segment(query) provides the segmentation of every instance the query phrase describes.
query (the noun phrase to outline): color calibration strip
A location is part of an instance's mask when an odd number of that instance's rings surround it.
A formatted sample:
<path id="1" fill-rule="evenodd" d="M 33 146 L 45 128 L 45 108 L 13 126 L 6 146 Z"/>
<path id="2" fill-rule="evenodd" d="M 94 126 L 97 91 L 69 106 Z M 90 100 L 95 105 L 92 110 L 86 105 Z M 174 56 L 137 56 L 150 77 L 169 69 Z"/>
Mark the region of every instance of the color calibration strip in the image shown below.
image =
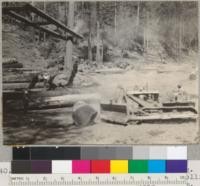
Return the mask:
<path id="1" fill-rule="evenodd" d="M 12 161 L 11 165 L 11 169 L 13 174 L 71 174 L 78 174 L 82 173 L 89 174 L 99 173 L 110 174 L 145 173 L 187 173 L 188 167 L 187 160 L 52 160 L 54 161 L 46 160 L 15 160 L 17 161 Z"/>
<path id="2" fill-rule="evenodd" d="M 127 146 L 119 147 L 102 147 L 61 147 L 57 148 L 53 147 L 37 147 L 13 148 L 13 160 L 106 160 L 104 159 L 111 160 L 116 160 L 131 159 L 135 160 L 139 159 L 144 160 L 156 160 L 160 159 L 167 160 L 187 160 L 187 146 L 131 146 L 125 147 Z"/>

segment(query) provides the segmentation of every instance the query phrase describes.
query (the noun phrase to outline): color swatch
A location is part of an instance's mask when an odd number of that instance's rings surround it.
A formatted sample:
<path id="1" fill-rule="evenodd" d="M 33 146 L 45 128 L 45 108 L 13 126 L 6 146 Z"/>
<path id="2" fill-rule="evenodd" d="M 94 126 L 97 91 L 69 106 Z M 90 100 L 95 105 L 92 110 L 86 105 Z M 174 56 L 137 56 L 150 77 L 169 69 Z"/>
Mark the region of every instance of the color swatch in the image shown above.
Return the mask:
<path id="1" fill-rule="evenodd" d="M 92 160 L 91 163 L 91 172 L 94 173 L 110 173 L 110 160 Z"/>
<path id="2" fill-rule="evenodd" d="M 128 160 L 111 160 L 110 163 L 110 173 L 128 173 Z"/>
<path id="3" fill-rule="evenodd" d="M 170 160 L 178 160 L 182 159 L 183 160 L 187 159 L 187 147 L 185 146 L 168 146 L 167 149 L 167 159 Z"/>
<path id="4" fill-rule="evenodd" d="M 89 173 L 91 172 L 90 167 L 90 160 L 73 160 L 72 163 L 72 173 Z"/>
<path id="5" fill-rule="evenodd" d="M 61 160 L 56 160 L 52 161 L 52 173 L 57 174 L 68 174 L 72 173 L 72 161 L 70 160 L 63 161 Z"/>
<path id="6" fill-rule="evenodd" d="M 58 174 L 92 174 L 96 173 L 113 174 L 125 174 L 129 173 L 136 174 L 147 173 L 145 174 L 152 173 L 187 173 L 187 160 L 69 160 L 65 161 L 55 160 L 52 161 L 48 160 L 33 160 L 29 161 L 29 160 L 24 161 L 20 160 L 12 161 L 12 173 L 19 174 L 27 174 L 31 173 L 44 174 L 51 174 L 49 173 Z"/>
<path id="7" fill-rule="evenodd" d="M 148 163 L 148 173 L 166 173 L 166 161 L 164 160 L 149 160 Z"/>
<path id="8" fill-rule="evenodd" d="M 166 163 L 166 172 L 169 173 L 178 173 L 187 172 L 187 160 L 168 160 Z"/>
<path id="9" fill-rule="evenodd" d="M 52 162 L 47 160 L 44 161 L 40 160 L 33 160 L 35 161 L 31 161 L 31 173 L 42 174 L 47 174 L 52 173 Z"/>
<path id="10" fill-rule="evenodd" d="M 148 173 L 148 160 L 129 160 L 129 173 Z"/>

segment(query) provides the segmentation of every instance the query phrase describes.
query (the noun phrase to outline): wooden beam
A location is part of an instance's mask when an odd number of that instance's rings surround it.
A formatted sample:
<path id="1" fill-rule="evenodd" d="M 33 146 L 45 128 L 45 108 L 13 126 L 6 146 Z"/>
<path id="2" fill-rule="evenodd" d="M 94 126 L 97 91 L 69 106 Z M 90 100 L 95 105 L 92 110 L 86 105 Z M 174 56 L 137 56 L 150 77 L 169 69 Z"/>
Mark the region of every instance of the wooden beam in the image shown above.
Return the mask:
<path id="1" fill-rule="evenodd" d="M 18 12 L 27 11 L 24 6 L 20 6 L 14 7 L 10 6 L 12 7 L 8 6 L 10 7 L 3 7 L 2 9 L 2 13 L 5 14 L 9 12 L 10 11 L 14 11 Z"/>
<path id="2" fill-rule="evenodd" d="M 57 33 L 53 31 L 47 29 L 43 27 L 41 27 L 33 23 L 27 19 L 20 15 L 12 11 L 8 11 L 10 12 L 7 12 L 7 14 L 11 15 L 11 16 L 20 21 L 23 22 L 28 25 L 33 27 L 37 29 L 39 29 L 44 32 L 54 36 L 55 37 L 60 38 L 58 39 L 68 40 L 66 36 L 60 35 Z"/>
<path id="3" fill-rule="evenodd" d="M 46 14 L 46 13 L 39 9 L 35 7 L 30 4 L 26 4 L 25 7 L 26 8 L 30 10 L 40 16 L 45 19 L 49 22 L 52 23 L 61 28 L 65 31 L 72 35 L 72 36 L 76 37 L 80 39 L 83 39 L 83 35 L 82 37 L 81 35 L 76 33 L 72 30 L 62 23 L 58 21 L 52 17 Z"/>
<path id="4" fill-rule="evenodd" d="M 39 22 L 40 21 L 36 22 L 31 22 L 37 25 L 47 25 L 51 24 L 51 23 L 43 21 Z"/>

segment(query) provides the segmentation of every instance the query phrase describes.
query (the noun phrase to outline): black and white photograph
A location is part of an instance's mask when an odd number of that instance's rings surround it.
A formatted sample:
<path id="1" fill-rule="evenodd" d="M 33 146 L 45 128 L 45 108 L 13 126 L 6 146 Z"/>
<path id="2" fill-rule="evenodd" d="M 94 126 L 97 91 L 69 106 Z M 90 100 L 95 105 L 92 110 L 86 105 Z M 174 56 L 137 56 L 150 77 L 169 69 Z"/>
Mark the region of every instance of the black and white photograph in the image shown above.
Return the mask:
<path id="1" fill-rule="evenodd" d="M 200 142 L 199 121 L 199 51 L 198 34 L 199 28 L 198 11 L 198 1 L 29 1 L 5 1 L 1 3 L 2 13 L 2 101 L 3 135 L 4 145 L 103 145 L 186 144 L 196 144 Z"/>

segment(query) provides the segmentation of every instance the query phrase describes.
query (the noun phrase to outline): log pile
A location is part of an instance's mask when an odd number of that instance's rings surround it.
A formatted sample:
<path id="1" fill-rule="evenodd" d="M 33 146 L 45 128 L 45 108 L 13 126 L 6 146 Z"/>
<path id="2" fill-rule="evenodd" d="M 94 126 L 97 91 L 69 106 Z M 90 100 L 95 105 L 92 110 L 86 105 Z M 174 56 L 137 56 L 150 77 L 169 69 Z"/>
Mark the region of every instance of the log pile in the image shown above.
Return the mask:
<path id="1" fill-rule="evenodd" d="M 5 68 L 23 68 L 23 64 L 18 62 L 16 58 L 4 58 L 3 61 L 2 65 L 4 69 Z"/>

